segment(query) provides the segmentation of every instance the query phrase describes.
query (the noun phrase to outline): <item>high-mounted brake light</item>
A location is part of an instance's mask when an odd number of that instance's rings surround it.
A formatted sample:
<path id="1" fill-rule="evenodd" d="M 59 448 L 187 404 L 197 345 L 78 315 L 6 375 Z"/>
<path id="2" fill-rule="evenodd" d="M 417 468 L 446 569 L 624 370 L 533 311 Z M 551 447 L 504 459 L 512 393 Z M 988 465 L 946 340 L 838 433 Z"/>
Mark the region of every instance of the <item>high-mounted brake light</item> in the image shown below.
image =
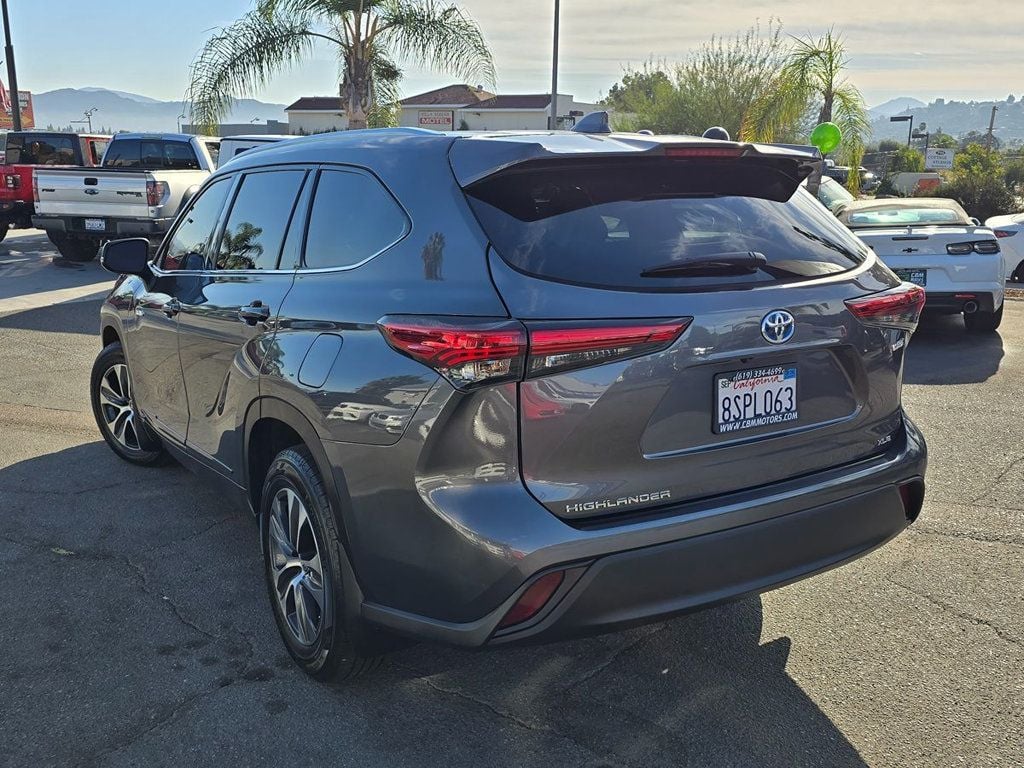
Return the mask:
<path id="1" fill-rule="evenodd" d="M 1017 232 L 1017 230 L 1009 230 L 995 229 L 994 232 L 995 236 L 1000 239 L 1014 236 Z"/>
<path id="2" fill-rule="evenodd" d="M 458 388 L 467 389 L 479 385 L 544 376 L 571 369 L 591 366 L 657 352 L 671 346 L 693 319 L 681 318 L 668 321 L 638 321 L 634 323 L 550 322 L 530 324 L 529 331 L 516 321 L 472 318 L 387 316 L 377 322 L 382 334 L 394 349 L 433 368 Z"/>
<path id="3" fill-rule="evenodd" d="M 919 286 L 907 282 L 895 288 L 856 299 L 847 300 L 846 304 L 850 311 L 863 323 L 867 325 L 913 331 L 916 327 L 925 304 L 925 290 Z"/>
<path id="4" fill-rule="evenodd" d="M 737 158 L 741 156 L 743 149 L 739 147 L 667 147 L 665 150 L 665 156 L 675 158 Z"/>

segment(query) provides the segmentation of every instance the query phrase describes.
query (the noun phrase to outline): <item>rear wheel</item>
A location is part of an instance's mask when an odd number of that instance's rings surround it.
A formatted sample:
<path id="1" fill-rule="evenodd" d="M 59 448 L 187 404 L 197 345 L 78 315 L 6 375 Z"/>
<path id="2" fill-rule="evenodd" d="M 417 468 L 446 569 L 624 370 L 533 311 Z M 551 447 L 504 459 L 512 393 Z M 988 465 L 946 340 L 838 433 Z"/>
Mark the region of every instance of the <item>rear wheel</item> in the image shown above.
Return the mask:
<path id="1" fill-rule="evenodd" d="M 260 516 L 267 588 L 279 631 L 290 655 L 306 673 L 319 679 L 349 680 L 379 667 L 381 656 L 358 650 L 350 638 L 346 620 L 341 562 L 344 555 L 325 488 L 311 456 L 305 448 L 299 446 L 282 451 L 276 456 L 268 471 L 261 495 Z"/>
<path id="2" fill-rule="evenodd" d="M 66 235 L 48 234 L 48 238 L 57 249 L 61 257 L 70 262 L 82 263 L 93 260 L 98 252 L 98 245 L 92 240 Z"/>
<path id="3" fill-rule="evenodd" d="M 1024 282 L 1024 261 L 1021 261 L 1011 275 L 1011 280 L 1017 282 Z"/>
<path id="4" fill-rule="evenodd" d="M 141 420 L 136 409 L 130 372 L 120 342 L 115 342 L 104 348 L 93 365 L 90 386 L 90 397 L 95 418 L 102 435 L 110 448 L 124 460 L 141 465 L 153 465 L 165 460 L 165 453 L 158 439 Z"/>
<path id="5" fill-rule="evenodd" d="M 2 242 L 6 237 L 9 231 L 12 222 L 5 220 L 0 220 L 0 242 Z"/>
<path id="6" fill-rule="evenodd" d="M 973 313 L 964 315 L 965 328 L 968 332 L 979 333 L 991 333 L 996 331 L 1000 326 L 1003 314 L 1004 303 L 997 311 L 989 312 L 980 310 Z"/>

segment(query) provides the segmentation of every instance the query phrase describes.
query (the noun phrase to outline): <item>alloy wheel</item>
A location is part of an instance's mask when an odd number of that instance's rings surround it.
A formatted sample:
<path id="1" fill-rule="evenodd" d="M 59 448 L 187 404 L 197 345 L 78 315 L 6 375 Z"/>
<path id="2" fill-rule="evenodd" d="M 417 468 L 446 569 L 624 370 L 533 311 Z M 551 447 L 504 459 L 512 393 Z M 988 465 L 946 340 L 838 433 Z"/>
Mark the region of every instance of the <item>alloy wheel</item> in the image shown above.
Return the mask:
<path id="1" fill-rule="evenodd" d="M 297 493 L 290 488 L 283 488 L 277 491 L 271 506 L 268 530 L 271 577 L 279 607 L 294 640 L 304 646 L 312 646 L 318 638 L 323 624 L 325 600 L 325 586 L 318 544 L 309 513 Z"/>
<path id="2" fill-rule="evenodd" d="M 101 378 L 98 394 L 101 414 L 111 436 L 122 446 L 132 451 L 141 451 L 141 446 L 132 396 L 131 381 L 127 365 L 123 363 L 117 363 L 108 368 Z"/>

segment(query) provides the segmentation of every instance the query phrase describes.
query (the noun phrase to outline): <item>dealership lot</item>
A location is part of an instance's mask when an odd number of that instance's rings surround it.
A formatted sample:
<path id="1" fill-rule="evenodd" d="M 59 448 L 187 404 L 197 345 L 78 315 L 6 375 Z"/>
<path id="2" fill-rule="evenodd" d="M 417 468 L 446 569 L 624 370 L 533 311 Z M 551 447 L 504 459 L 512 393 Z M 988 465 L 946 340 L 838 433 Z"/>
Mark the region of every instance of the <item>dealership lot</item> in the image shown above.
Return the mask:
<path id="1" fill-rule="evenodd" d="M 110 278 L 96 264 L 64 265 L 38 232 L 12 232 L 0 247 L 0 557 L 7 591 L 2 618 L 0 750 L 9 764 L 154 765 L 579 765 L 1024 765 L 1024 567 L 1024 357 L 1024 301 L 1009 302 L 1000 337 L 966 336 L 959 319 L 926 320 L 910 346 L 904 389 L 906 408 L 926 433 L 931 453 L 928 499 L 918 524 L 888 546 L 843 569 L 735 604 L 624 633 L 556 645 L 477 652 L 422 645 L 399 652 L 375 675 L 353 685 L 330 687 L 311 682 L 292 666 L 278 638 L 263 588 L 256 527 L 243 512 L 223 506 L 215 491 L 178 466 L 147 470 L 125 465 L 101 443 L 86 400 L 88 372 L 98 347 L 96 310 Z"/>

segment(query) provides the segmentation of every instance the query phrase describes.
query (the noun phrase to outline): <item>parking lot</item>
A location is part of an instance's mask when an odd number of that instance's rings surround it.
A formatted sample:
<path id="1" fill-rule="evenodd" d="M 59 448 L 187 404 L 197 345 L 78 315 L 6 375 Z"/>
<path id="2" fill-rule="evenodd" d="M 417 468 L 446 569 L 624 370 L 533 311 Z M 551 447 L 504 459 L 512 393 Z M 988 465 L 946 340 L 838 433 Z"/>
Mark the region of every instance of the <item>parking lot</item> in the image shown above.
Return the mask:
<path id="1" fill-rule="evenodd" d="M 759 597 L 632 631 L 556 645 L 473 652 L 422 644 L 399 652 L 375 675 L 344 687 L 317 684 L 294 668 L 278 638 L 264 590 L 256 526 L 246 514 L 223 504 L 216 491 L 178 466 L 144 470 L 121 462 L 102 444 L 88 407 L 88 373 L 98 347 L 97 309 L 111 277 L 96 264 L 65 265 L 38 231 L 12 232 L 0 246 L 0 553 L 5 591 L 0 662 L 0 762 L 7 765 L 668 766 L 1018 766 L 1024 764 L 1024 301 L 1009 301 L 1000 336 L 967 336 L 959 319 L 926 319 L 909 349 L 904 391 L 905 406 L 929 439 L 930 461 L 926 505 L 919 522 L 891 544 L 851 565 Z"/>

